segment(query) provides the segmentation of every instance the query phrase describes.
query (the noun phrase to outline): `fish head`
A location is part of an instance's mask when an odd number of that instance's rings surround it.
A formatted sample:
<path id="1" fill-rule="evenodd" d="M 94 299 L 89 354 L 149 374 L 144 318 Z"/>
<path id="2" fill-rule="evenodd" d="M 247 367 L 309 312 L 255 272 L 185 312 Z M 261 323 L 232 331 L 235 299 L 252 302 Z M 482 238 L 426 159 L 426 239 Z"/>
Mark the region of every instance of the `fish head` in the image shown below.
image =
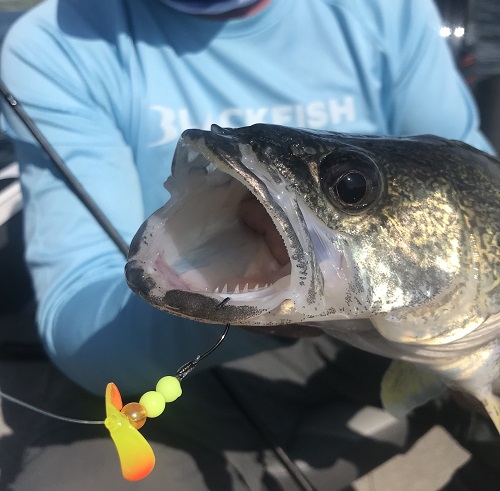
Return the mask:
<path id="1" fill-rule="evenodd" d="M 365 137 L 260 124 L 242 128 L 230 129 L 213 126 L 211 131 L 186 130 L 177 144 L 171 176 L 165 184 L 172 198 L 145 222 L 132 241 L 125 273 L 130 287 L 152 305 L 170 313 L 205 322 L 260 326 L 281 326 L 303 322 L 326 327 L 330 321 L 369 318 L 384 336 L 395 341 L 423 341 L 456 336 L 456 329 L 476 323 L 481 315 L 471 307 L 478 298 L 477 258 L 470 217 L 465 211 L 457 181 L 449 172 L 449 142 L 436 137 L 404 138 Z M 222 309 L 217 306 L 229 296 Z"/>

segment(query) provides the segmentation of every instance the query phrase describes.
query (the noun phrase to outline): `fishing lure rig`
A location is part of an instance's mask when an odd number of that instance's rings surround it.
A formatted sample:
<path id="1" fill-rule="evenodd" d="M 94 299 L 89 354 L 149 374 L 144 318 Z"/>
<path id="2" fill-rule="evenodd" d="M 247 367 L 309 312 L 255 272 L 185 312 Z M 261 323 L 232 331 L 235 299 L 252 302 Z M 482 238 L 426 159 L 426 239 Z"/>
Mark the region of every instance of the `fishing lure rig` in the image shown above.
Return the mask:
<path id="1" fill-rule="evenodd" d="M 107 385 L 105 397 L 106 417 L 104 424 L 109 431 L 117 449 L 124 478 L 130 481 L 137 481 L 147 476 L 152 470 L 155 464 L 155 457 L 151 446 L 138 430 L 145 424 L 147 418 L 156 418 L 162 414 L 167 403 L 173 402 L 182 395 L 181 381 L 197 366 L 198 362 L 212 353 L 222 342 L 225 338 L 229 329 L 229 324 L 227 324 L 221 338 L 207 351 L 179 368 L 174 376 L 164 376 L 157 382 L 155 390 L 144 393 L 138 402 L 133 402 L 123 405 L 121 396 L 117 387 L 113 382 Z M 218 307 L 220 307 L 229 300 L 225 299 Z"/>
<path id="2" fill-rule="evenodd" d="M 0 397 L 49 417 L 71 423 L 98 425 L 104 425 L 109 431 L 118 453 L 123 477 L 130 481 L 137 481 L 146 477 L 153 470 L 155 463 L 155 456 L 150 445 L 144 437 L 138 430 L 146 423 L 147 418 L 156 418 L 164 412 L 167 403 L 175 402 L 182 394 L 181 382 L 188 374 L 194 370 L 200 361 L 208 356 L 221 345 L 229 330 L 230 325 L 226 324 L 224 331 L 218 341 L 205 352 L 180 367 L 173 376 L 168 375 L 163 377 L 157 382 L 155 390 L 146 392 L 140 397 L 139 402 L 131 402 L 123 405 L 122 398 L 118 388 L 114 383 L 108 383 L 105 392 L 105 403 L 106 417 L 104 421 L 98 421 L 69 418 L 43 410 L 0 391 Z M 216 308 L 221 308 L 230 299 L 226 297 Z"/>

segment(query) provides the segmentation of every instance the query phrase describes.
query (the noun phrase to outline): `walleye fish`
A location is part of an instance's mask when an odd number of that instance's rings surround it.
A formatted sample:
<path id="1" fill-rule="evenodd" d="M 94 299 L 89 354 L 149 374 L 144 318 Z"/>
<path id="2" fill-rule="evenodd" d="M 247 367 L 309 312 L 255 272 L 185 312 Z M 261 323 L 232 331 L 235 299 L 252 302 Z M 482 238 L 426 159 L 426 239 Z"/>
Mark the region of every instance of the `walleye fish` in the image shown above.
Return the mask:
<path id="1" fill-rule="evenodd" d="M 470 394 L 481 401 L 500 433 L 500 400 L 491 389 L 500 371 L 500 162 L 464 143 L 429 135 L 399 138 L 357 136 L 260 124 L 233 130 L 214 126 L 211 131 L 185 130 L 174 153 L 172 175 L 165 184 L 172 198 L 146 221 L 133 239 L 125 272 L 129 286 L 152 305 L 167 312 L 203 322 L 272 327 L 274 333 L 286 332 L 290 324 L 311 326 L 362 349 L 395 359 L 382 383 L 382 400 L 387 409 L 398 416 L 437 395 L 447 386 Z M 228 296 L 224 309 L 215 307 Z"/>

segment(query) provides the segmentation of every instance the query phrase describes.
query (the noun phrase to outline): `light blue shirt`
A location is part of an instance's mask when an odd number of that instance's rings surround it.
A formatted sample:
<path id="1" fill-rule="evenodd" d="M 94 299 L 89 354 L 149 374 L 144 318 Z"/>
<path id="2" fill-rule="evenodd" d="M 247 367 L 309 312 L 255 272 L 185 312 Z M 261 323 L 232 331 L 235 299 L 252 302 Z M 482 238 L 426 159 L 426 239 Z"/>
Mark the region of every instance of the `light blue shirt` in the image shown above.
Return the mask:
<path id="1" fill-rule="evenodd" d="M 270 5 L 253 17 L 222 22 L 176 12 L 158 0 L 47 0 L 19 20 L 8 34 L 1 57 L 1 77 L 127 242 L 131 240 L 143 220 L 169 198 L 162 184 L 168 178 L 174 148 L 181 131 L 187 127 L 238 126 L 264 122 L 358 133 L 399 135 L 432 133 L 465 141 L 485 150 L 491 149 L 477 129 L 478 121 L 474 104 L 455 68 L 444 40 L 439 37 L 440 21 L 431 0 L 273 0 Z M 88 389 L 102 393 L 108 380 L 116 382 L 124 391 L 140 392 L 154 386 L 156 380 L 207 348 L 219 336 L 215 328 L 200 325 L 156 311 L 128 290 L 123 274 L 124 258 L 62 181 L 44 155 L 24 137 L 19 125 L 9 116 L 10 125 L 16 132 L 24 195 L 27 253 L 39 304 L 38 319 L 41 336 L 52 359 L 69 376 Z M 212 363 L 280 345 L 279 340 L 235 329 L 213 357 Z"/>

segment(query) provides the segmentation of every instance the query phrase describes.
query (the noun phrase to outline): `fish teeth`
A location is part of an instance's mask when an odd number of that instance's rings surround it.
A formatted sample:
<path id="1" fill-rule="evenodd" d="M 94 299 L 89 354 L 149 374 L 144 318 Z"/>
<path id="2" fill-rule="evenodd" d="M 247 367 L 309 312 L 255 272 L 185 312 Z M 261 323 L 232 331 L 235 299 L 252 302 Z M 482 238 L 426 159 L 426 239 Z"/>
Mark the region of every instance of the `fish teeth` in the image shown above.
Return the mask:
<path id="1" fill-rule="evenodd" d="M 233 294 L 247 293 L 250 291 L 256 291 L 262 289 L 268 288 L 271 284 L 267 283 L 263 285 L 261 285 L 258 283 L 250 289 L 249 287 L 249 283 L 245 283 L 243 287 L 238 283 L 234 289 Z M 222 288 L 219 286 L 216 287 L 213 293 L 216 294 L 228 294 L 228 284 L 226 283 Z"/>

